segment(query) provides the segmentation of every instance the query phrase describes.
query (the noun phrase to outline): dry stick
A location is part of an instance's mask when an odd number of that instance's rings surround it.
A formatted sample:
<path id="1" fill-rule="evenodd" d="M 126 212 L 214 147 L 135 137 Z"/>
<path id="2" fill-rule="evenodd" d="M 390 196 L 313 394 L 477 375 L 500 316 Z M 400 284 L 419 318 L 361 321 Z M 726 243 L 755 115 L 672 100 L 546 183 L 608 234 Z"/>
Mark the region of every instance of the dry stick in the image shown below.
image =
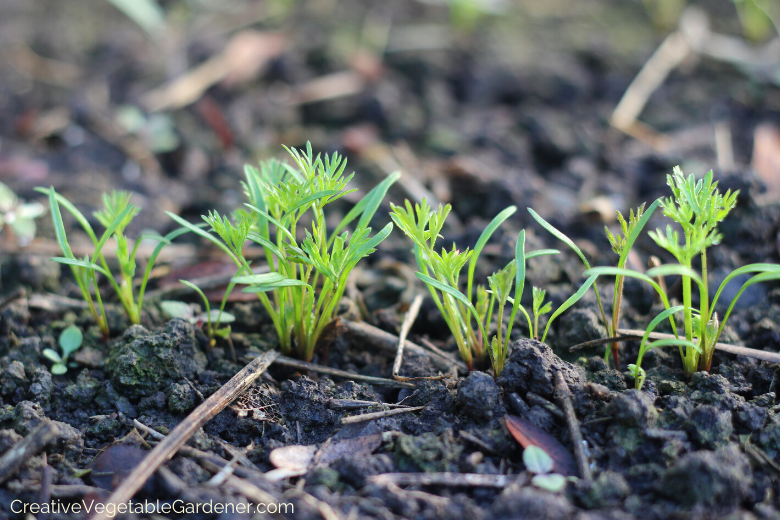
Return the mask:
<path id="1" fill-rule="evenodd" d="M 43 464 L 40 490 L 38 496 L 38 504 L 50 503 L 52 494 L 52 468 L 50 465 L 49 466 L 45 451 L 43 457 Z M 37 516 L 41 519 L 48 517 L 49 515 L 44 513 Z"/>
<path id="2" fill-rule="evenodd" d="M 349 334 L 356 340 L 361 340 L 369 343 L 389 354 L 395 355 L 397 350 L 398 338 L 394 335 L 362 322 L 356 322 L 348 320 L 342 322 L 347 329 Z M 459 361 L 454 361 L 447 357 L 427 350 L 412 342 L 405 341 L 405 349 L 420 355 L 427 356 L 431 361 L 435 368 L 443 371 L 447 371 L 454 366 L 464 373 L 468 372 L 465 364 Z"/>
<path id="3" fill-rule="evenodd" d="M 402 362 L 406 338 L 419 312 L 422 301 L 422 295 L 417 294 L 412 302 L 404 318 L 402 325 L 397 347 L 397 351 L 392 371 L 393 378 L 399 381 L 409 381 L 410 378 L 400 376 L 400 370 Z"/>
<path id="4" fill-rule="evenodd" d="M 18 442 L 0 458 L 0 484 L 10 479 L 24 464 L 28 460 L 44 449 L 46 445 L 55 439 L 59 434 L 59 429 L 55 424 L 45 418 L 24 438 Z"/>
<path id="5" fill-rule="evenodd" d="M 328 408 L 335 410 L 354 410 L 372 406 L 379 406 L 393 408 L 407 408 L 409 406 L 398 403 L 386 403 L 374 401 L 355 400 L 343 399 L 330 399 L 328 402 Z"/>
<path id="6" fill-rule="evenodd" d="M 202 403 L 153 449 L 128 477 L 112 494 L 108 499 L 107 503 L 120 504 L 129 501 L 133 496 L 165 461 L 169 460 L 186 441 L 202 426 L 226 407 L 258 378 L 278 356 L 277 351 L 269 351 L 258 357 L 238 373 L 234 377 Z M 110 520 L 107 512 L 95 516 L 95 520 Z"/>
<path id="7" fill-rule="evenodd" d="M 592 479 L 591 469 L 586 455 L 584 451 L 583 439 L 580 428 L 571 399 L 571 392 L 561 372 L 559 371 L 555 373 L 555 388 L 558 399 L 560 400 L 565 413 L 566 419 L 574 449 L 575 457 L 581 478 L 589 483 Z"/>
<path id="8" fill-rule="evenodd" d="M 682 32 L 678 31 L 668 36 L 648 60 L 625 92 L 621 100 L 613 112 L 610 121 L 613 126 L 635 137 L 641 137 L 643 141 L 647 142 L 646 136 L 637 136 L 635 130 L 639 130 L 644 134 L 649 132 L 656 134 L 647 128 L 642 129 L 636 128 L 637 119 L 652 94 L 664 81 L 670 72 L 676 68 L 691 52 L 691 47 Z M 667 143 L 663 136 L 653 135 L 662 139 L 651 139 L 651 143 L 654 147 L 663 148 Z"/>
<path id="9" fill-rule="evenodd" d="M 382 378 L 370 376 L 366 376 L 324 366 L 297 360 L 283 356 L 279 356 L 275 361 L 276 365 L 281 365 L 302 370 L 310 370 L 318 373 L 335 376 L 343 378 L 366 381 L 378 386 L 384 386 L 400 388 L 415 388 L 413 384 Z"/>
<path id="10" fill-rule="evenodd" d="M 726 353 L 748 357 L 775 363 L 780 363 L 780 353 L 770 352 L 727 344 L 719 342 L 715 344 L 715 349 Z M 598 339 L 583 343 L 570 347 L 570 352 L 615 341 L 634 340 L 642 339 L 645 333 L 643 330 L 623 329 L 618 329 L 618 336 L 611 338 Z M 676 339 L 673 334 L 659 333 L 653 332 L 649 334 L 649 339 L 655 340 L 662 339 Z"/>
<path id="11" fill-rule="evenodd" d="M 502 488 L 517 478 L 518 476 L 510 475 L 461 473 L 441 472 L 443 473 L 389 473 L 376 475 L 368 477 L 368 481 L 374 484 L 383 485 L 390 483 L 398 485 L 436 485 L 453 486 L 476 487 L 491 487 Z"/>
<path id="12" fill-rule="evenodd" d="M 354 416 L 344 417 L 340 420 L 341 424 L 350 424 L 373 420 L 400 414 L 423 410 L 425 406 L 418 406 L 420 407 L 400 408 Z"/>

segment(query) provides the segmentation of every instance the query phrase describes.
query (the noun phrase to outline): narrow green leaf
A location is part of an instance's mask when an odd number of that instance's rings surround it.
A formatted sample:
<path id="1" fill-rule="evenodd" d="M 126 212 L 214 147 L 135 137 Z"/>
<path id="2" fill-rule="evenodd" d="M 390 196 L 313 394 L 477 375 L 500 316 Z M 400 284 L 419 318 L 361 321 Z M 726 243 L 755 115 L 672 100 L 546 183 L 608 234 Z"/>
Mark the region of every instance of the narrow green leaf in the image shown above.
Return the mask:
<path id="1" fill-rule="evenodd" d="M 564 312 L 582 298 L 587 291 L 595 281 L 598 275 L 592 275 L 587 279 L 577 291 L 577 292 L 564 302 L 551 316 L 548 321 L 541 341 L 544 342 L 545 340 L 551 324 L 558 316 Z"/>
<path id="2" fill-rule="evenodd" d="M 467 285 L 467 296 L 470 300 L 473 286 L 473 277 L 477 262 L 482 250 L 492 235 L 501 224 L 508 218 L 517 211 L 517 207 L 513 205 L 506 208 L 497 215 L 492 220 L 479 237 L 469 261 Z"/>
<path id="3" fill-rule="evenodd" d="M 84 215 L 71 203 L 66 198 L 55 191 L 54 193 L 55 199 L 58 203 L 60 205 L 66 209 L 79 223 L 95 245 L 97 245 L 98 241 L 97 237 L 93 229 Z M 43 194 L 48 195 L 50 188 L 53 192 L 53 188 L 36 187 L 35 191 Z"/>
<path id="4" fill-rule="evenodd" d="M 551 255 L 560 254 L 560 250 L 550 249 L 545 249 L 541 250 L 538 250 L 526 253 L 525 258 L 526 260 L 535 257 Z"/>
<path id="5" fill-rule="evenodd" d="M 238 284 L 270 284 L 286 279 L 282 274 L 275 272 L 269 273 L 248 275 L 232 277 L 231 281 Z"/>
<path id="6" fill-rule="evenodd" d="M 628 255 L 634 243 L 650 218 L 661 202 L 662 199 L 658 199 L 643 213 L 642 217 L 626 239 L 626 243 L 619 262 L 620 266 L 625 264 L 624 260 Z"/>
<path id="7" fill-rule="evenodd" d="M 84 260 L 80 260 L 73 258 L 56 257 L 49 259 L 55 262 L 88 269 L 96 271 L 106 276 L 109 276 L 107 272 L 100 266 L 96 264 Z"/>
<path id="8" fill-rule="evenodd" d="M 395 183 L 402 175 L 397 171 L 388 176 L 371 190 L 349 211 L 336 228 L 333 233 L 333 237 L 337 236 L 346 226 L 359 216 L 361 216 L 358 226 L 358 229 L 367 227 L 371 219 L 380 205 L 391 185 Z"/>
<path id="9" fill-rule="evenodd" d="M 227 246 L 220 240 L 203 229 L 201 225 L 195 225 L 168 211 L 165 211 L 166 214 L 180 225 L 192 232 L 208 240 L 214 244 L 235 260 L 233 254 Z"/>
<path id="10" fill-rule="evenodd" d="M 644 349 L 645 351 L 650 349 L 663 347 L 670 346 L 684 346 L 693 349 L 701 354 L 702 352 L 701 347 L 697 344 L 687 340 L 683 338 L 670 338 L 668 339 L 662 339 L 654 341 L 646 345 Z"/>
<path id="11" fill-rule="evenodd" d="M 663 265 L 650 269 L 645 274 L 650 277 L 677 275 L 690 277 L 692 279 L 700 286 L 702 285 L 701 277 L 691 268 L 678 264 L 666 264 L 668 265 Z"/>
<path id="12" fill-rule="evenodd" d="M 575 243 L 559 230 L 550 224 L 533 210 L 532 208 L 527 208 L 532 217 L 545 229 L 557 238 L 569 246 L 580 258 L 586 267 L 586 268 L 590 269 L 590 265 L 583 253 Z"/>
<path id="13" fill-rule="evenodd" d="M 268 220 L 276 225 L 277 231 L 281 231 L 293 244 L 297 244 L 296 240 L 291 233 L 282 223 L 266 212 L 250 204 L 245 203 L 245 205 L 261 215 Z"/>
<path id="14" fill-rule="evenodd" d="M 319 199 L 326 198 L 341 192 L 338 190 L 325 190 L 313 193 L 305 197 L 296 203 L 293 207 L 286 210 L 285 214 L 282 218 L 282 222 L 288 221 L 290 217 L 293 216 L 294 212 L 303 207 L 306 207 L 310 204 Z"/>
<path id="15" fill-rule="evenodd" d="M 252 285 L 244 288 L 241 292 L 248 293 L 262 293 L 286 287 L 294 287 L 299 286 L 306 287 L 310 287 L 310 285 L 300 280 L 294 279 L 284 279 L 272 284 Z"/>
<path id="16" fill-rule="evenodd" d="M 102 249 L 117 227 L 120 226 L 125 218 L 134 208 L 134 204 L 129 204 L 111 223 L 107 228 L 96 246 L 92 256 L 92 262 L 95 263 L 99 257 L 100 253 Z"/>
<path id="17" fill-rule="evenodd" d="M 736 269 L 729 274 L 723 281 L 716 292 L 711 304 L 711 313 L 714 312 L 716 304 L 722 292 L 731 280 L 739 276 L 744 274 L 758 272 L 780 272 L 780 265 L 764 263 L 754 263 Z M 709 317 L 711 320 L 712 314 Z"/>

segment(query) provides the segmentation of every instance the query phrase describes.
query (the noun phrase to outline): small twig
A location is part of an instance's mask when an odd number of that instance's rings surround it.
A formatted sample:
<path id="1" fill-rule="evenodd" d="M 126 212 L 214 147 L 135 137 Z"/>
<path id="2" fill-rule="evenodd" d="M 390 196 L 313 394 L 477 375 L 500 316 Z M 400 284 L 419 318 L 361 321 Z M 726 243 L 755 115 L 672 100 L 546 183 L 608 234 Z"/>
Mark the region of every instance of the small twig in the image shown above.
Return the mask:
<path id="1" fill-rule="evenodd" d="M 389 473 L 376 475 L 368 477 L 368 481 L 374 484 L 383 485 L 390 483 L 397 485 L 433 485 L 452 486 L 475 487 L 488 487 L 503 488 L 518 477 L 514 475 L 507 475 L 485 474 L 441 472 L 443 473 Z"/>
<path id="2" fill-rule="evenodd" d="M 152 474 L 166 461 L 170 459 L 197 430 L 225 408 L 237 397 L 247 389 L 268 367 L 279 354 L 274 351 L 268 351 L 249 364 L 193 411 L 167 436 L 154 448 L 107 500 L 107 503 L 119 504 L 127 502 L 145 483 Z M 109 520 L 108 512 L 96 515 L 95 520 Z"/>
<path id="3" fill-rule="evenodd" d="M 52 492 L 52 468 L 49 464 L 45 452 L 43 454 L 43 464 L 41 480 L 41 487 L 38 496 L 38 504 L 44 504 L 51 502 Z M 49 515 L 45 513 L 37 515 L 39 519 L 47 518 Z"/>
<path id="4" fill-rule="evenodd" d="M 273 363 L 301 370 L 308 370 L 319 373 L 349 379 L 360 380 L 365 381 L 378 386 L 384 386 L 402 388 L 414 388 L 413 384 L 382 378 L 371 376 L 366 376 L 324 366 L 297 360 L 283 356 L 279 356 Z"/>
<path id="5" fill-rule="evenodd" d="M 343 324 L 347 329 L 354 341 L 360 341 L 367 342 L 390 355 L 395 356 L 397 351 L 398 337 L 366 323 L 344 320 Z M 435 368 L 444 371 L 448 371 L 452 366 L 456 367 L 463 373 L 467 372 L 466 366 L 461 362 L 453 360 L 445 356 L 431 352 L 410 341 L 405 341 L 405 349 L 427 357 L 430 359 Z"/>
<path id="6" fill-rule="evenodd" d="M 300 499 L 308 505 L 318 510 L 324 520 L 341 520 L 339 515 L 332 509 L 330 505 L 325 502 L 318 499 L 301 489 L 293 488 L 284 493 L 285 498 L 289 496 Z"/>
<path id="7" fill-rule="evenodd" d="M 223 484 L 233 473 L 236 466 L 242 457 L 244 457 L 249 450 L 255 446 L 252 442 L 246 448 L 238 453 L 234 453 L 232 458 L 227 465 L 223 466 L 220 471 L 213 476 L 210 480 L 206 482 L 206 486 L 217 487 Z"/>
<path id="8" fill-rule="evenodd" d="M 45 418 L 25 437 L 19 441 L 0 458 L 0 485 L 8 480 L 31 458 L 44 449 L 46 445 L 55 439 L 59 434 L 59 430 L 55 424 Z"/>
<path id="9" fill-rule="evenodd" d="M 474 435 L 464 430 L 459 430 L 459 436 L 464 439 L 479 447 L 483 451 L 493 455 L 499 454 L 491 447 L 483 441 Z"/>
<path id="10" fill-rule="evenodd" d="M 726 353 L 748 357 L 780 364 L 780 353 L 769 352 L 760 350 L 721 343 L 715 343 L 715 349 Z M 643 330 L 623 329 L 618 329 L 618 336 L 589 341 L 570 347 L 570 352 L 617 341 L 632 340 L 641 340 L 645 333 Z M 653 332 L 649 334 L 649 339 L 675 339 L 674 334 L 658 333 Z"/>
<path id="11" fill-rule="evenodd" d="M 406 314 L 402 324 L 398 342 L 396 355 L 392 371 L 393 378 L 399 381 L 408 381 L 408 378 L 400 376 L 400 372 L 405 344 L 407 336 L 419 312 L 423 298 L 421 294 L 416 295 L 409 308 Z"/>
<path id="12" fill-rule="evenodd" d="M 579 424 L 571 399 L 571 392 L 561 372 L 559 371 L 555 373 L 555 386 L 556 394 L 562 405 L 565 415 L 571 438 L 574 448 L 575 457 L 581 478 L 588 483 L 592 480 L 592 475 L 590 466 L 584 450 L 583 439 Z"/>
<path id="13" fill-rule="evenodd" d="M 425 408 L 423 405 L 418 407 L 400 408 L 354 416 L 344 417 L 340 420 L 341 424 L 350 424 L 379 419 L 395 415 L 412 412 L 419 411 Z"/>
<path id="14" fill-rule="evenodd" d="M 335 410 L 354 410 L 374 406 L 379 406 L 391 408 L 408 408 L 407 405 L 387 403 L 372 401 L 341 399 L 330 399 L 328 402 L 328 408 Z"/>

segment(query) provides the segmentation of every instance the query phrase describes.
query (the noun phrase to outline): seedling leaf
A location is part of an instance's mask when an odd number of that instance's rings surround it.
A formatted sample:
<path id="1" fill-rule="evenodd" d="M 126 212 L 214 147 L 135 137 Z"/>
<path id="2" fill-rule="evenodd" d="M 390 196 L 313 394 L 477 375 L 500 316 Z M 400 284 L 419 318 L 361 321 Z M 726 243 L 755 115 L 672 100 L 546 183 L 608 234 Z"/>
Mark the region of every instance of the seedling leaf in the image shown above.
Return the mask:
<path id="1" fill-rule="evenodd" d="M 529 445 L 523 452 L 522 458 L 524 464 L 529 471 L 536 474 L 543 474 L 550 473 L 553 468 L 553 459 L 541 448 L 534 445 Z"/>

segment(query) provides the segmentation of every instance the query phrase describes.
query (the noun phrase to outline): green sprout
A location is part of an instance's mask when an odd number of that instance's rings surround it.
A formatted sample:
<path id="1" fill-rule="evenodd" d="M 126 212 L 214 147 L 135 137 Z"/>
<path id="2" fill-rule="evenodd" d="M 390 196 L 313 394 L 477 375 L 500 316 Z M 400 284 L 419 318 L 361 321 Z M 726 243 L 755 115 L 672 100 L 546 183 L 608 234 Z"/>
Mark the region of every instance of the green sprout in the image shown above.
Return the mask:
<path id="1" fill-rule="evenodd" d="M 178 229 L 164 237 L 157 235 L 144 235 L 136 239 L 133 247 L 123 232 L 138 211 L 130 201 L 130 193 L 117 190 L 103 196 L 103 209 L 95 213 L 95 218 L 107 229 L 99 239 L 83 214 L 70 202 L 52 188 L 36 188 L 37 191 L 48 195 L 55 232 L 63 256 L 52 258 L 53 261 L 70 266 L 80 291 L 103 335 L 107 340 L 109 332 L 103 301 L 98 288 L 98 275 L 104 276 L 109 282 L 124 308 L 132 325 L 140 323 L 144 295 L 148 280 L 154 264 L 163 247 L 176 237 L 188 231 L 188 229 Z M 94 250 L 91 257 L 87 254 L 83 259 L 75 257 L 68 242 L 60 207 L 64 207 L 77 221 L 93 242 Z M 134 293 L 134 279 L 136 271 L 136 257 L 143 239 L 155 240 L 159 242 L 148 261 L 140 285 L 137 298 Z M 119 282 L 113 275 L 102 252 L 103 248 L 113 236 L 117 245 L 117 258 L 120 269 Z M 90 289 L 90 284 L 94 291 L 94 300 Z"/>
<path id="2" fill-rule="evenodd" d="M 51 373 L 55 375 L 61 375 L 67 373 L 68 369 L 67 364 L 69 356 L 81 346 L 83 341 L 83 335 L 81 331 L 78 327 L 71 325 L 63 330 L 59 338 L 59 345 L 63 355 L 61 355 L 53 349 L 47 348 L 42 351 L 42 355 L 54 363 L 51 368 Z"/>
<path id="3" fill-rule="evenodd" d="M 524 449 L 522 457 L 524 465 L 529 472 L 534 474 L 531 480 L 531 484 L 536 487 L 554 493 L 560 493 L 565 487 L 568 481 L 577 479 L 573 477 L 568 478 L 560 474 L 553 472 L 554 465 L 554 461 L 546 451 L 540 447 L 535 445 L 529 445 Z"/>
<path id="4" fill-rule="evenodd" d="M 756 283 L 780 279 L 780 265 L 760 263 L 746 265 L 735 270 L 725 278 L 710 302 L 707 272 L 707 248 L 719 243 L 722 236 L 717 230 L 717 224 L 721 222 L 735 205 L 738 192 L 721 194 L 713 180 L 711 171 L 698 181 L 691 175 L 686 179 L 680 168 L 675 166 L 672 174 L 666 178 L 674 196 L 660 201 L 663 213 L 682 228 L 682 243 L 679 234 L 668 225 L 664 234 L 659 230 L 648 232 L 654 241 L 673 255 L 679 263 L 655 267 L 643 274 L 629 269 L 602 267 L 586 270 L 585 275 L 595 276 L 604 275 L 627 276 L 647 282 L 656 290 L 664 305 L 665 311 L 660 314 L 669 320 L 676 338 L 668 343 L 654 342 L 654 346 L 679 345 L 685 375 L 689 376 L 698 370 L 710 370 L 715 346 L 736 303 L 747 288 Z M 682 276 L 682 305 L 685 339 L 679 337 L 671 306 L 664 287 L 654 280 L 666 276 Z M 746 281 L 731 300 L 723 319 L 719 321 L 714 309 L 720 296 L 728 283 L 737 277 L 749 273 L 757 273 Z M 693 283 L 699 289 L 699 310 L 692 307 L 692 295 Z M 700 255 L 701 275 L 692 269 L 693 259 Z M 641 377 L 641 360 L 632 370 Z"/>
<path id="5" fill-rule="evenodd" d="M 534 286 L 532 289 L 532 298 L 533 296 L 532 308 L 534 319 L 534 325 L 532 330 L 530 330 L 529 335 L 535 339 L 538 339 L 539 335 L 539 318 L 543 315 L 548 313 L 552 310 L 552 306 L 551 302 L 543 303 L 547 292 Z"/>
<path id="6" fill-rule="evenodd" d="M 404 207 L 391 204 L 391 217 L 397 225 L 414 243 L 414 253 L 420 270 L 415 274 L 427 285 L 433 299 L 454 337 L 460 353 L 469 370 L 473 369 L 474 358 L 480 363 L 489 356 L 496 378 L 500 375 L 506 358 L 510 336 L 518 311 L 523 313 L 528 321 L 531 334 L 535 330 L 530 317 L 520 303 L 525 283 L 526 259 L 544 255 L 557 254 L 557 250 L 542 250 L 525 253 L 525 231 L 521 231 L 516 242 L 515 259 L 506 266 L 488 277 L 489 291 L 483 286 L 474 287 L 474 273 L 479 256 L 491 236 L 506 219 L 517 210 L 514 206 L 507 207 L 493 219 L 481 234 L 473 250 L 459 251 L 454 244 L 451 250 L 442 249 L 440 253 L 436 251 L 436 241 L 451 209 L 450 204 L 441 206 L 434 212 L 424 198 L 422 203 L 413 205 L 407 200 Z M 582 296 L 583 292 L 574 300 L 565 302 L 547 324 Z M 461 272 L 468 262 L 465 293 L 461 290 Z M 507 303 L 511 304 L 510 316 L 504 333 L 504 313 Z M 495 318 L 496 335 L 489 339 L 488 333 Z M 510 296 L 514 283 L 514 297 Z"/>
<path id="7" fill-rule="evenodd" d="M 261 163 L 259 169 L 249 166 L 245 168 L 245 192 L 249 201 L 246 205 L 251 211 L 240 211 L 235 223 L 215 213 L 203 217 L 217 236 L 195 226 L 172 214 L 167 214 L 183 226 L 216 244 L 233 260 L 238 269 L 231 283 L 246 285 L 242 292 L 255 293 L 271 318 L 280 341 L 281 351 L 288 355 L 295 352 L 300 359 L 311 360 L 322 333 L 336 318 L 349 274 L 361 259 L 371 254 L 393 229 L 391 223 L 372 236 L 369 224 L 390 186 L 399 178 L 400 174 L 391 175 L 373 189 L 346 214 L 331 235 L 327 232 L 325 206 L 353 191 L 346 188 L 353 175 L 343 176 L 347 161 L 337 154 L 314 157 L 309 143 L 305 152 L 287 148 L 297 168 L 273 159 Z M 263 247 L 270 272 L 256 275 L 243 254 L 243 246 L 247 239 Z M 359 217 L 357 225 L 351 235 L 345 228 Z M 299 226 L 307 215 L 310 220 L 310 227 Z M 299 228 L 303 228 L 305 239 L 299 241 Z"/>
<path id="8" fill-rule="evenodd" d="M 173 318 L 181 318 L 198 327 L 206 326 L 205 332 L 210 341 L 210 348 L 216 344 L 216 338 L 228 338 L 233 330 L 229 324 L 235 321 L 235 316 L 223 310 L 235 284 L 231 283 L 226 291 L 219 309 L 211 309 L 210 303 L 204 292 L 193 283 L 185 280 L 180 280 L 180 282 L 194 291 L 202 298 L 206 309 L 205 313 L 196 313 L 193 307 L 198 307 L 179 301 L 165 300 L 160 302 L 161 309 Z"/>

